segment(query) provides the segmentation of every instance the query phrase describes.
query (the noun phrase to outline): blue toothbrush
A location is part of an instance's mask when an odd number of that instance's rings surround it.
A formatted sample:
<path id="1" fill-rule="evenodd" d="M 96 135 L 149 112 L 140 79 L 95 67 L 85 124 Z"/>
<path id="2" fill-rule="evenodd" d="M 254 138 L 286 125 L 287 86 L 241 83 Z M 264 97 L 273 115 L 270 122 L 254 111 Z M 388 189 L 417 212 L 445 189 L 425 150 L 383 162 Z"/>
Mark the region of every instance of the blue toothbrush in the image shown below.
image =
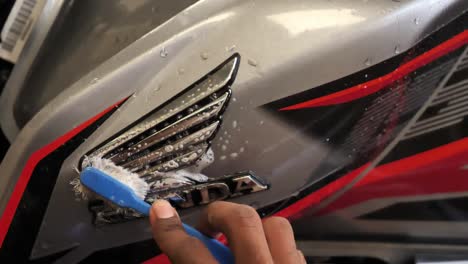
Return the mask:
<path id="1" fill-rule="evenodd" d="M 141 199 L 132 188 L 105 172 L 93 167 L 87 167 L 80 173 L 80 180 L 82 184 L 94 192 L 120 206 L 133 209 L 144 215 L 149 215 L 150 205 Z M 215 239 L 210 238 L 202 234 L 197 230 L 190 226 L 183 223 L 183 226 L 188 234 L 200 240 L 206 246 L 217 261 L 223 264 L 234 264 L 235 262 L 234 257 L 230 249 Z M 128 177 L 133 177 L 133 175 L 129 173 Z"/>

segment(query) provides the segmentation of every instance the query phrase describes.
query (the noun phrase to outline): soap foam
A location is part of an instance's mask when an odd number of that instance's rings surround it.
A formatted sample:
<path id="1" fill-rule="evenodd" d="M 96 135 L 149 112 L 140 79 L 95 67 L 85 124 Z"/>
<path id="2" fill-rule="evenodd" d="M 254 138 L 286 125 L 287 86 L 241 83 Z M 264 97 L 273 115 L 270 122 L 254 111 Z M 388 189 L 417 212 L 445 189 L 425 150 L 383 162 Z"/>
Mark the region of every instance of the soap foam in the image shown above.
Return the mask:
<path id="1" fill-rule="evenodd" d="M 167 188 L 195 184 L 193 183 L 205 182 L 209 180 L 209 177 L 200 172 L 213 163 L 214 159 L 214 154 L 211 148 L 210 148 L 201 156 L 195 164 L 189 167 L 182 169 L 166 172 L 157 172 L 153 175 L 159 179 L 150 185 L 136 174 L 122 167 L 115 164 L 110 160 L 97 157 L 87 158 L 84 163 L 100 170 L 104 172 L 130 187 L 134 190 L 138 197 L 142 198 L 143 200 L 150 189 Z M 90 194 L 86 187 L 81 184 L 79 177 L 77 177 L 70 182 L 77 197 L 87 200 Z"/>

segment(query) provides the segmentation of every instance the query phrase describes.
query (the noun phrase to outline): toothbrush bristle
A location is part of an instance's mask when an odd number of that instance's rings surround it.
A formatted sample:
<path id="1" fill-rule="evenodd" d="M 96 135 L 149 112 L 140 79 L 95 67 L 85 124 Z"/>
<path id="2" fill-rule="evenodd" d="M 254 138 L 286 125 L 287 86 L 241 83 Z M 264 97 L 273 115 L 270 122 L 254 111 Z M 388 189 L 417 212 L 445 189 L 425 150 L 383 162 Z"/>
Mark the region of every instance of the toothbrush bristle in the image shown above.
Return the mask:
<path id="1" fill-rule="evenodd" d="M 103 172 L 119 181 L 132 189 L 139 198 L 144 200 L 149 190 L 149 185 L 135 173 L 128 170 L 115 164 L 111 160 L 95 157 L 90 159 L 90 164 L 91 166 Z"/>

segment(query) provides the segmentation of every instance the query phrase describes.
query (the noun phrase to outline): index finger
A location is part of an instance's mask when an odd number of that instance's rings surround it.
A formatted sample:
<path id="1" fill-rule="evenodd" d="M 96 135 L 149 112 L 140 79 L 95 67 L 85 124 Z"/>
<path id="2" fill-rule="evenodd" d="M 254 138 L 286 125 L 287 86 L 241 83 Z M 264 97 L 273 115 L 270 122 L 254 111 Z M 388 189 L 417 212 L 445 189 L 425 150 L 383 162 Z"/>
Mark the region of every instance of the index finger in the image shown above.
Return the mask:
<path id="1" fill-rule="evenodd" d="M 219 201 L 208 205 L 201 215 L 199 227 L 200 231 L 208 235 L 212 235 L 217 232 L 221 232 L 225 234 L 236 259 L 236 263 L 273 263 L 272 257 L 270 253 L 264 232 L 261 220 L 255 209 L 249 206 Z"/>
<path id="2" fill-rule="evenodd" d="M 167 201 L 159 200 L 152 204 L 150 212 L 150 220 L 154 239 L 160 248 L 169 258 L 174 263 L 218 263 L 205 246 L 197 238 L 190 236 L 186 233 L 176 212 Z"/>

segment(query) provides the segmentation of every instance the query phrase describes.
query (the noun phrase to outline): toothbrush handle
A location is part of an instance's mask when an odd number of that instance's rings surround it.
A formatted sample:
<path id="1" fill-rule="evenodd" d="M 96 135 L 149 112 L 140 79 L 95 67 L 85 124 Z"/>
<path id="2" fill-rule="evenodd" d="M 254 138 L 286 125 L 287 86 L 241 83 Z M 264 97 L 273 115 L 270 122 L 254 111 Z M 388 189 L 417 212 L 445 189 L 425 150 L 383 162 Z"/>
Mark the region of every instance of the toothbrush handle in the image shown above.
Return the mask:
<path id="1" fill-rule="evenodd" d="M 183 226 L 188 234 L 199 239 L 209 250 L 219 263 L 224 264 L 235 264 L 235 259 L 230 249 L 226 246 L 220 242 L 215 239 L 207 237 L 192 227 L 183 223 Z"/>

